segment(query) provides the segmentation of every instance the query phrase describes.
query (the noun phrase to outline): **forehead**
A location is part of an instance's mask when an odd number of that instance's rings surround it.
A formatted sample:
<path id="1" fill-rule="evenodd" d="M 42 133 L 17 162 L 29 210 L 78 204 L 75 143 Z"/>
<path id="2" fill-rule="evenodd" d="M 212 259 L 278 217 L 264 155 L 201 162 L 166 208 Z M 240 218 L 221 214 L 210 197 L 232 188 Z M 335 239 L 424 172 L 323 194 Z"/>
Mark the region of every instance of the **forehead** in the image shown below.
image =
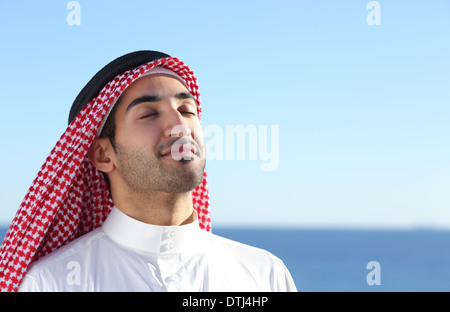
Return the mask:
<path id="1" fill-rule="evenodd" d="M 140 78 L 135 81 L 123 92 L 122 96 L 122 100 L 128 98 L 141 95 L 162 95 L 163 93 L 178 92 L 189 92 L 185 86 L 176 78 L 172 76 L 163 74 L 152 74 Z"/>

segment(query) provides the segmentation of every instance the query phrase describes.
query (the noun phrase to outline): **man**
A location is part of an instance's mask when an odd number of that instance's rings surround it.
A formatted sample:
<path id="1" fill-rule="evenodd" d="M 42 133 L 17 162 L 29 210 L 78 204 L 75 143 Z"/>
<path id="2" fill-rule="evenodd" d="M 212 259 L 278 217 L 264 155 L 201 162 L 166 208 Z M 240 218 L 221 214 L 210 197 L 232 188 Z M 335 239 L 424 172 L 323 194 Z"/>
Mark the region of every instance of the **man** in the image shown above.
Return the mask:
<path id="1" fill-rule="evenodd" d="M 209 203 L 199 91 L 195 75 L 184 63 L 163 53 L 150 51 L 138 51 L 118 58 L 99 71 L 79 94 L 71 109 L 68 129 L 54 149 L 35 180 L 12 224 L 0 251 L 1 261 L 0 285 L 3 290 L 38 291 L 296 291 L 294 283 L 282 261 L 266 251 L 225 239 L 210 233 Z"/>

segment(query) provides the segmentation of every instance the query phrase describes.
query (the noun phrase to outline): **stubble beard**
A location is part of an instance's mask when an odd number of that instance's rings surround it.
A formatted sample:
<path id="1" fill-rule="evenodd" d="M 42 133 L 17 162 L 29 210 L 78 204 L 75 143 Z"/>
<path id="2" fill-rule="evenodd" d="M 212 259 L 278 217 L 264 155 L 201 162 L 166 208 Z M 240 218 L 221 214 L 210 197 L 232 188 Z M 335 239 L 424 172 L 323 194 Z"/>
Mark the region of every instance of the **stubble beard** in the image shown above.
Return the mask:
<path id="1" fill-rule="evenodd" d="M 150 155 L 149 151 L 144 148 L 137 150 L 128 150 L 117 144 L 116 153 L 119 167 L 118 168 L 119 173 L 131 192 L 139 194 L 151 194 L 156 191 L 168 193 L 183 193 L 190 192 L 202 182 L 205 165 L 205 158 L 188 160 L 182 159 L 178 161 L 171 159 L 164 159 L 159 155 Z"/>

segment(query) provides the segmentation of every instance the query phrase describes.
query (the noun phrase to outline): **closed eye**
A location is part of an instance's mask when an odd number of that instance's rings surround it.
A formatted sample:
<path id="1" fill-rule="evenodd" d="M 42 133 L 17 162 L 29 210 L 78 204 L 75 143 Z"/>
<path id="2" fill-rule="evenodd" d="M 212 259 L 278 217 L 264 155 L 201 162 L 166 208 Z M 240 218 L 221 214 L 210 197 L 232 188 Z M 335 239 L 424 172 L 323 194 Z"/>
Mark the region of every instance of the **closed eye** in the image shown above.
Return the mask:
<path id="1" fill-rule="evenodd" d="M 186 103 L 185 103 L 178 107 L 178 111 L 183 115 L 188 115 L 197 116 L 197 107 L 193 104 L 195 103 L 190 101 Z"/>
<path id="2" fill-rule="evenodd" d="M 150 113 L 152 114 L 148 114 L 141 117 L 138 119 L 143 119 L 148 118 L 154 116 L 158 115 L 156 114 L 158 113 Z"/>
<path id="3" fill-rule="evenodd" d="M 196 113 L 195 112 L 187 111 L 183 111 L 185 112 L 181 112 L 181 114 L 186 114 L 196 116 Z"/>

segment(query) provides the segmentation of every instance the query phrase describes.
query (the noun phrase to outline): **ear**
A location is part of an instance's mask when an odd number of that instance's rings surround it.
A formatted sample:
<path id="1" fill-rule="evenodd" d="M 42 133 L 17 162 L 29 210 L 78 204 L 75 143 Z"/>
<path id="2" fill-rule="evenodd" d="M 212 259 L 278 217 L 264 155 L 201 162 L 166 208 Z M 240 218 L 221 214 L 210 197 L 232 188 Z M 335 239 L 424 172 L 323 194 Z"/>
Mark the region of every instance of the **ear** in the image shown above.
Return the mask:
<path id="1" fill-rule="evenodd" d="M 115 153 L 113 148 L 108 138 L 98 138 L 94 138 L 94 139 L 88 152 L 88 157 L 92 163 L 98 170 L 102 172 L 107 173 L 111 172 L 115 167 L 114 161 L 115 157 Z"/>

